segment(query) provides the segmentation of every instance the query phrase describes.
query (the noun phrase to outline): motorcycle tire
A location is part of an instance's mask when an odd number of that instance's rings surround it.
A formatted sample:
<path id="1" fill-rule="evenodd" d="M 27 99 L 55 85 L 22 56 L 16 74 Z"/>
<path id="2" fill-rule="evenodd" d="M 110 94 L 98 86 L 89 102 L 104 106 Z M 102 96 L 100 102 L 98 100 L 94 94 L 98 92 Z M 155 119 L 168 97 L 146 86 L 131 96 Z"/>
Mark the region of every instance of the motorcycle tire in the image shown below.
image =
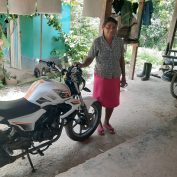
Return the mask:
<path id="1" fill-rule="evenodd" d="M 93 134 L 97 127 L 100 122 L 101 118 L 101 106 L 99 102 L 94 102 L 90 107 L 88 111 L 89 114 L 93 114 L 92 115 L 90 118 L 90 126 L 88 127 L 84 127 L 80 119 L 76 113 L 75 117 L 65 126 L 65 128 L 67 134 L 72 140 L 77 141 L 83 141 L 87 139 Z M 82 132 L 83 131 L 85 132 Z"/>
<path id="2" fill-rule="evenodd" d="M 46 69 L 44 68 L 42 68 L 41 74 L 42 76 L 46 76 Z"/>
<path id="3" fill-rule="evenodd" d="M 38 68 L 35 68 L 34 72 L 34 76 L 37 78 L 39 78 L 41 76 L 40 71 Z"/>
<path id="4" fill-rule="evenodd" d="M 172 96 L 177 99 L 177 73 L 175 73 L 172 78 L 170 86 L 170 91 Z"/>

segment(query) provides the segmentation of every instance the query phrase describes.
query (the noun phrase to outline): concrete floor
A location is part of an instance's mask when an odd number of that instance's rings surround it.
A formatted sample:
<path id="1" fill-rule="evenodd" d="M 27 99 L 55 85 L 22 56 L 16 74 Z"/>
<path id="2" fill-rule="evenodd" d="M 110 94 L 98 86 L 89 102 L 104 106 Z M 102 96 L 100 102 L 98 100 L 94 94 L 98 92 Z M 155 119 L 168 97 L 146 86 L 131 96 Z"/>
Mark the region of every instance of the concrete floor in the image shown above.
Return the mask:
<path id="1" fill-rule="evenodd" d="M 176 177 L 177 171 L 177 129 L 177 100 L 174 100 L 169 93 L 169 83 L 153 78 L 150 81 L 142 82 L 137 77 L 135 81 L 129 81 L 129 86 L 126 91 L 122 89 L 121 95 L 122 105 L 113 113 L 112 121 L 116 128 L 119 139 L 125 140 L 124 141 L 105 152 L 67 171 L 56 176 L 57 177 L 76 177 L 80 176 L 89 177 L 141 177 Z M 113 135 L 108 135 L 107 139 L 112 139 Z M 102 148 L 104 149 L 104 144 Z"/>
<path id="2" fill-rule="evenodd" d="M 155 130 L 147 132 L 139 136 L 114 147 L 107 151 L 75 167 L 70 169 L 67 171 L 56 176 L 57 177 L 76 177 L 80 176 L 87 177 L 176 177 L 177 171 L 177 140 L 176 142 L 177 134 L 177 118 L 173 123 L 169 123 L 169 125 L 164 127 L 160 127 Z"/>
<path id="3" fill-rule="evenodd" d="M 82 143 L 71 141 L 64 132 L 59 140 L 48 149 L 43 157 L 37 156 L 32 157 L 34 164 L 37 169 L 36 173 L 32 174 L 30 167 L 26 159 L 24 160 L 21 159 L 0 169 L 1 177 L 56 177 L 74 177 L 82 176 L 89 177 L 93 176 L 106 177 L 157 177 L 176 177 L 177 169 L 177 152 L 176 147 L 177 143 L 176 139 L 177 135 L 176 129 L 177 107 L 177 101 L 170 94 L 169 87 L 170 83 L 157 78 L 152 77 L 149 81 L 144 82 L 137 78 L 128 81 L 128 87 L 121 90 L 121 105 L 114 111 L 111 122 L 117 132 L 114 136 L 107 133 L 103 136 L 98 136 L 96 132 L 86 141 Z M 104 110 L 103 112 L 102 119 L 104 116 Z"/>

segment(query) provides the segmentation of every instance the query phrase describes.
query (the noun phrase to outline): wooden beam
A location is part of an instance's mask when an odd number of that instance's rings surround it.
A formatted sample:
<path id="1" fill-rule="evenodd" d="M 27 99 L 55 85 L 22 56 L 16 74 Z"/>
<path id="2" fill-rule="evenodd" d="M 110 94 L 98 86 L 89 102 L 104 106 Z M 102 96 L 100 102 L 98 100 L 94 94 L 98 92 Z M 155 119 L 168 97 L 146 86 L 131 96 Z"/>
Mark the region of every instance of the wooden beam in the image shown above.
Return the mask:
<path id="1" fill-rule="evenodd" d="M 108 17 L 111 15 L 112 11 L 112 4 L 113 0 L 107 0 L 106 3 L 105 13 L 105 17 L 103 18 Z"/>
<path id="2" fill-rule="evenodd" d="M 142 22 L 142 17 L 145 3 L 145 0 L 141 0 L 139 3 L 138 11 L 137 16 L 137 22 L 138 28 L 137 26 L 138 32 L 138 37 L 139 39 L 141 30 Z"/>
<path id="3" fill-rule="evenodd" d="M 134 45 L 132 46 L 132 50 L 131 65 L 129 75 L 130 79 L 134 80 L 132 79 L 134 79 L 134 75 L 135 71 L 136 61 L 138 50 L 138 45 L 140 44 L 136 43 L 131 45 Z M 141 30 L 142 21 L 142 17 L 144 6 L 145 0 L 140 0 L 142 1 L 139 1 L 138 13 L 137 14 L 137 25 L 138 25 L 137 29 L 138 31 L 137 30 L 138 35 L 138 39 L 139 39 Z"/>
<path id="4" fill-rule="evenodd" d="M 174 38 L 177 26 L 177 0 L 176 1 L 175 6 L 171 22 L 169 31 L 167 41 L 168 44 L 169 42 L 169 48 L 171 49 L 173 45 Z"/>
<path id="5" fill-rule="evenodd" d="M 130 79 L 133 80 L 134 78 L 135 69 L 137 56 L 138 50 L 138 43 L 134 43 L 136 44 L 133 44 L 132 49 L 132 55 L 130 65 Z"/>
<path id="6" fill-rule="evenodd" d="M 103 0 L 103 5 L 102 9 L 103 7 L 102 12 L 103 12 L 100 19 L 100 26 L 99 29 L 101 35 L 102 32 L 102 25 L 104 21 L 105 18 L 111 16 L 112 10 L 112 4 L 113 0 Z"/>

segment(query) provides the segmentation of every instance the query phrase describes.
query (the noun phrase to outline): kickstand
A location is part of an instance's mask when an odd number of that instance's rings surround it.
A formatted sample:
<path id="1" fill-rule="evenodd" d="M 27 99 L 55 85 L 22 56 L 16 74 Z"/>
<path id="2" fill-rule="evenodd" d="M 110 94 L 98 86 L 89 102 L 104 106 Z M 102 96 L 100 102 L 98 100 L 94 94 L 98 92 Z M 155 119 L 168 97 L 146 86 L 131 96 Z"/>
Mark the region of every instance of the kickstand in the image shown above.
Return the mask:
<path id="1" fill-rule="evenodd" d="M 22 159 L 25 159 L 25 156 L 23 154 Z M 25 150 L 22 150 L 22 153 L 25 153 Z"/>
<path id="2" fill-rule="evenodd" d="M 32 161 L 28 152 L 27 153 L 27 157 L 29 161 L 30 165 L 32 169 L 32 172 L 35 172 L 36 171 L 33 165 Z"/>

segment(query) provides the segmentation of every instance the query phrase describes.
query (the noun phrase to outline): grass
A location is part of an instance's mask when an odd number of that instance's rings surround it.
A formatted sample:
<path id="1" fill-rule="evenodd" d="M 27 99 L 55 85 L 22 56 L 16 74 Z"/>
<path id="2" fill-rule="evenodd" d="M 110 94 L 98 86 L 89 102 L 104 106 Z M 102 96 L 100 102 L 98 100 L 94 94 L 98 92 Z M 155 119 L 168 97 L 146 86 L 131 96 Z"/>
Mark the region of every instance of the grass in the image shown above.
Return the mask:
<path id="1" fill-rule="evenodd" d="M 143 66 L 142 65 L 146 62 L 152 63 L 152 66 L 155 67 L 160 67 L 163 63 L 162 52 L 155 49 L 142 48 L 140 47 L 139 46 L 138 51 L 136 63 L 136 67 L 138 68 Z M 132 51 L 132 47 L 130 46 L 128 46 L 126 51 L 125 54 L 125 59 L 126 63 L 130 63 L 131 59 Z"/>

